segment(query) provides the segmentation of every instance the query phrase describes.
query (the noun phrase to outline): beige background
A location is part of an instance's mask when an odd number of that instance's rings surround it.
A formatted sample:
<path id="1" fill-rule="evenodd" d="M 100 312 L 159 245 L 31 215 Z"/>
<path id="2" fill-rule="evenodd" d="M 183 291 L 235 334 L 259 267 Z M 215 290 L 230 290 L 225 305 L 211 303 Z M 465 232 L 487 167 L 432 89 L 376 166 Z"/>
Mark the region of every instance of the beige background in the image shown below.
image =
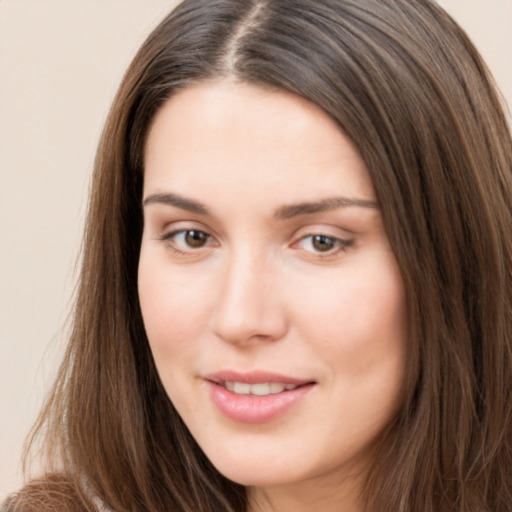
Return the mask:
<path id="1" fill-rule="evenodd" d="M 19 461 L 23 439 L 34 419 L 44 393 L 48 388 L 65 339 L 64 327 L 76 275 L 74 263 L 79 246 L 89 177 L 97 142 L 105 116 L 123 72 L 137 48 L 151 29 L 176 1 L 166 0 L 0 0 L 0 499 L 20 484 Z M 442 4 L 455 16 L 472 37 L 488 62 L 508 102 L 512 105 L 512 29 L 512 0 L 442 0 Z"/>

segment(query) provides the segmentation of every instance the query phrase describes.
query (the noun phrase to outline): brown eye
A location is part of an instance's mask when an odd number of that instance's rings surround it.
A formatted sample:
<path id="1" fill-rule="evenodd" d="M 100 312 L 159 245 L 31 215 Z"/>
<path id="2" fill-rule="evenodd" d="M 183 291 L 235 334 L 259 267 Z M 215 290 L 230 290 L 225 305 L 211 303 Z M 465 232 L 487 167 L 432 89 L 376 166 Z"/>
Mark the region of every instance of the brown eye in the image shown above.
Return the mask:
<path id="1" fill-rule="evenodd" d="M 323 235 L 313 235 L 311 241 L 311 243 L 314 249 L 319 252 L 327 252 L 331 250 L 336 247 L 338 242 L 336 238 Z"/>
<path id="2" fill-rule="evenodd" d="M 218 246 L 214 237 L 207 232 L 197 229 L 181 229 L 164 234 L 160 239 L 160 240 L 165 243 L 164 247 L 181 256 L 195 256 L 203 254 L 203 249 L 206 249 Z"/>
<path id="3" fill-rule="evenodd" d="M 302 249 L 307 252 L 320 257 L 326 257 L 335 256 L 346 251 L 350 247 L 352 246 L 354 241 L 340 238 L 339 237 L 322 234 L 310 234 L 301 238 L 294 246 Z"/>
<path id="4" fill-rule="evenodd" d="M 209 236 L 208 234 L 202 231 L 196 230 L 187 230 L 185 233 L 184 240 L 187 246 L 191 248 L 200 248 L 204 246 L 208 242 Z"/>

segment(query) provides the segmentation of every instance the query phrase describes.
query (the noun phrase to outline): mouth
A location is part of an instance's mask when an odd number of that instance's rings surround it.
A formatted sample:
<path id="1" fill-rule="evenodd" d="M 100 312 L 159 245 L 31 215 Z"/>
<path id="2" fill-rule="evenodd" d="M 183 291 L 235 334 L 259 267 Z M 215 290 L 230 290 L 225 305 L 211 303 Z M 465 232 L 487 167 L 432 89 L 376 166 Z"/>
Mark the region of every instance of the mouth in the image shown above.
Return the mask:
<path id="1" fill-rule="evenodd" d="M 279 382 L 270 382 L 252 383 L 232 381 L 221 381 L 214 383 L 237 395 L 245 395 L 264 396 L 281 393 L 285 391 L 290 391 L 298 388 L 301 385 L 293 384 L 287 384 Z"/>
<path id="2" fill-rule="evenodd" d="M 282 393 L 286 391 L 292 391 L 300 387 L 317 383 L 313 380 L 292 377 L 285 375 L 264 371 L 241 372 L 229 370 L 225 370 L 204 376 L 205 380 L 223 388 L 232 393 L 239 395 L 265 396 Z"/>
<path id="3" fill-rule="evenodd" d="M 301 403 L 316 384 L 314 380 L 300 379 L 264 372 L 241 373 L 228 371 L 206 376 L 205 380 L 210 389 L 210 397 L 221 413 L 236 422 L 247 423 L 262 423 L 270 421 L 283 415 L 295 405 Z"/>

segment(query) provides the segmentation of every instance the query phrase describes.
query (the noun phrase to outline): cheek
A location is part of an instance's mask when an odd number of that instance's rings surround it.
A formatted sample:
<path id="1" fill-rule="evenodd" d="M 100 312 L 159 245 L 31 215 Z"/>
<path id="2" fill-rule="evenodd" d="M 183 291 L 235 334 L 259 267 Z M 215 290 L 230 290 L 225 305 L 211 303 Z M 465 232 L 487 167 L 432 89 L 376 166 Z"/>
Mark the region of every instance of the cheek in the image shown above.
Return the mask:
<path id="1" fill-rule="evenodd" d="M 342 432 L 354 447 L 360 447 L 371 441 L 386 425 L 394 415 L 401 402 L 408 354 L 408 336 L 405 294 L 401 277 L 395 263 L 389 265 L 367 266 L 360 272 L 353 271 L 350 278 L 339 279 L 337 286 L 325 287 L 321 300 L 311 300 L 309 304 L 301 304 L 299 308 L 309 311 L 308 320 L 301 326 L 307 333 L 303 336 L 317 341 L 311 345 L 313 357 L 323 361 L 325 370 L 324 383 L 330 391 L 328 413 L 333 415 L 333 437 Z M 338 440 L 344 446 L 344 440 Z"/>
<path id="2" fill-rule="evenodd" d="M 394 258 L 385 256 L 372 265 L 367 262 L 359 268 L 351 268 L 344 275 L 323 285 L 318 294 L 302 294 L 296 297 L 296 311 L 307 311 L 306 315 L 294 315 L 301 319 L 300 324 L 305 338 L 317 340 L 316 349 L 317 355 L 328 361 L 334 361 L 343 366 L 345 374 L 356 374 L 371 367 L 377 366 L 383 361 L 390 361 L 395 355 L 403 363 L 407 342 L 407 332 L 405 302 L 405 294 L 402 280 Z"/>
<path id="3" fill-rule="evenodd" d="M 166 265 L 159 265 L 156 261 L 147 262 L 142 252 L 139 268 L 138 281 L 139 298 L 145 329 L 157 367 L 174 362 L 187 357 L 194 348 L 194 341 L 206 327 L 208 320 L 209 298 L 203 283 L 193 279 L 188 279 L 186 272 L 164 270 Z"/>

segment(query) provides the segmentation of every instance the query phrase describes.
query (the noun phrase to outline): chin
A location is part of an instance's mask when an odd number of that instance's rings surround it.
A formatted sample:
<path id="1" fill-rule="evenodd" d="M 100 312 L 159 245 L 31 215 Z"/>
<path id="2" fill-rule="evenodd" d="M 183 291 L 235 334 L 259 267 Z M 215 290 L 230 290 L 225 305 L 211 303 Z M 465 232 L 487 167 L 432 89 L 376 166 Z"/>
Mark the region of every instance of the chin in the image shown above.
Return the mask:
<path id="1" fill-rule="evenodd" d="M 285 469 L 277 468 L 268 469 L 273 463 L 263 464 L 259 468 L 253 465 L 237 463 L 230 465 L 215 465 L 216 469 L 224 476 L 230 480 L 245 487 L 265 487 L 285 485 L 301 479 L 299 475 L 290 474 L 289 468 Z"/>
<path id="2" fill-rule="evenodd" d="M 245 486 L 264 486 L 279 485 L 289 483 L 295 479 L 300 480 L 301 478 L 302 469 L 297 467 L 297 461 L 289 458 L 281 457 L 273 450 L 269 453 L 262 450 L 253 450 L 235 449 L 228 450 L 225 445 L 216 449 L 210 450 L 203 448 L 204 452 L 217 471 L 230 480 L 238 484 Z M 289 470 L 293 468 L 293 473 Z"/>

